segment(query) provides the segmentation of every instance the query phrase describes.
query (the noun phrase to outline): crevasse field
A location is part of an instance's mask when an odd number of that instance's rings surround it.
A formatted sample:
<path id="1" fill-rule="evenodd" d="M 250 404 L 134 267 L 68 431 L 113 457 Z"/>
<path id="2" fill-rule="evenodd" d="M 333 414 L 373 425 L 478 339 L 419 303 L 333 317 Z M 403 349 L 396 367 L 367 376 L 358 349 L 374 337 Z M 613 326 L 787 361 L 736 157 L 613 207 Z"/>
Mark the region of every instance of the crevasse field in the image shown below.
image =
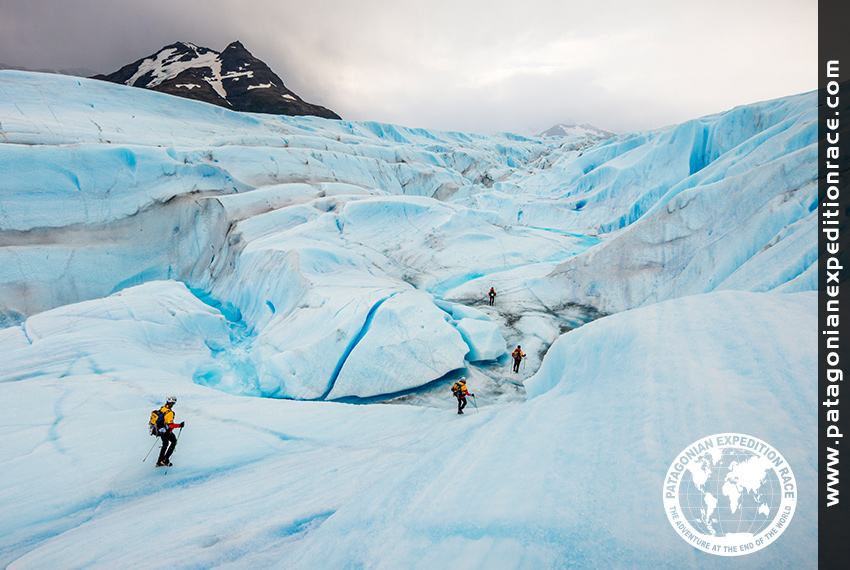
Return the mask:
<path id="1" fill-rule="evenodd" d="M 20 569 L 274 568 L 285 569 L 814 568 L 817 562 L 816 441 L 817 110 L 815 93 L 753 104 L 667 128 L 599 140 L 439 132 L 381 124 L 244 114 L 148 91 L 64 76 L 0 71 L 0 513 L 0 567 Z M 800 491 L 795 517 L 777 542 L 751 555 L 728 558 L 704 554 L 681 539 L 666 519 L 661 483 L 680 450 L 703 437 L 726 431 L 754 435 L 778 449 L 791 465 Z M 187 422 L 167 473 L 155 467 L 146 421 L 169 393 L 177 396 L 176 420 Z M 477 400 L 459 417 L 448 386 L 464 375 Z M 518 344 L 528 356 L 518 375 L 511 372 L 508 353 Z M 491 308 L 485 294 L 492 285 L 499 295 Z"/>

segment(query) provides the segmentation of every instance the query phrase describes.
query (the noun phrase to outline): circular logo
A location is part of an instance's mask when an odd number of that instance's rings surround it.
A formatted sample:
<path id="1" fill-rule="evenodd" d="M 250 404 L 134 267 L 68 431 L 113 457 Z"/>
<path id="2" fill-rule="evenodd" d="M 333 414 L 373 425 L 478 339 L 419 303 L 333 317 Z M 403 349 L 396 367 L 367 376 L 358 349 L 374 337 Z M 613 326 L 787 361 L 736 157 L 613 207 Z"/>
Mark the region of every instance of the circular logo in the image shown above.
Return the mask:
<path id="1" fill-rule="evenodd" d="M 737 433 L 725 433 L 710 436 L 693 443 L 679 454 L 667 472 L 663 492 L 664 507 L 669 521 L 680 536 L 695 547 L 709 553 L 724 556 L 737 556 L 757 551 L 776 541 L 789 524 L 796 508 L 797 486 L 790 466 L 776 449 L 757 438 Z"/>

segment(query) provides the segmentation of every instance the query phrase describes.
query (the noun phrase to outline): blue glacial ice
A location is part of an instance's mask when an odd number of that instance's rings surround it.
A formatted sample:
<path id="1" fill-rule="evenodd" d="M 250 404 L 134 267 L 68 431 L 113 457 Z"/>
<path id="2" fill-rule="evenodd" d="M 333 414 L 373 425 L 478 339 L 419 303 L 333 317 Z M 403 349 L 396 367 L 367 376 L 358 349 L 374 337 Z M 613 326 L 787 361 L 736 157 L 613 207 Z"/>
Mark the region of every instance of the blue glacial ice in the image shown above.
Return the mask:
<path id="1" fill-rule="evenodd" d="M 757 567 L 808 568 L 817 560 L 817 476 L 815 395 L 817 226 L 817 106 L 813 92 L 750 105 L 654 131 L 626 134 L 606 141 L 430 131 L 391 125 L 237 113 L 148 91 L 66 76 L 0 70 L 0 398 L 9 405 L 0 426 L 0 566 L 11 568 L 155 568 L 151 544 L 168 553 L 169 565 L 197 568 L 727 568 L 737 560 L 706 556 L 675 535 L 662 510 L 661 481 L 676 453 L 702 436 L 735 430 L 774 444 L 792 464 L 800 490 L 797 514 L 780 541 L 739 561 Z M 142 459 L 153 443 L 143 422 L 168 394 L 178 395 L 177 418 L 187 422 L 167 476 Z M 448 386 L 465 375 L 476 398 L 459 417 Z M 507 354 L 520 344 L 528 358 L 514 374 Z"/>

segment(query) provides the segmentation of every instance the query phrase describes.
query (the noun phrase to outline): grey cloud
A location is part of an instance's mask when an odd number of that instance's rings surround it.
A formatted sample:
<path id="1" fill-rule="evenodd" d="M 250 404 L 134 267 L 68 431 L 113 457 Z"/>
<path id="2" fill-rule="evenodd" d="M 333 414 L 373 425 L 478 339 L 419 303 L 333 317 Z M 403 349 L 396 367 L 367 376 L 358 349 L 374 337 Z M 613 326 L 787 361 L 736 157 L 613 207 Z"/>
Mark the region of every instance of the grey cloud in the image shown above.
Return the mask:
<path id="1" fill-rule="evenodd" d="M 482 131 L 508 130 L 526 132 L 541 130 L 558 121 L 588 122 L 619 132 L 657 127 L 756 101 L 816 88 L 817 5 L 803 0 L 718 1 L 699 5 L 671 0 L 582 2 L 571 0 L 528 0 L 520 5 L 515 1 L 436 0 L 415 4 L 385 0 L 350 1 L 346 0 L 257 0 L 237 2 L 221 0 L 111 0 L 6 0 L 0 7 L 0 63 L 34 69 L 83 67 L 109 73 L 174 41 L 190 41 L 219 51 L 236 38 L 273 68 L 293 90 L 307 100 L 327 106 L 350 120 L 373 120 L 442 129 Z"/>

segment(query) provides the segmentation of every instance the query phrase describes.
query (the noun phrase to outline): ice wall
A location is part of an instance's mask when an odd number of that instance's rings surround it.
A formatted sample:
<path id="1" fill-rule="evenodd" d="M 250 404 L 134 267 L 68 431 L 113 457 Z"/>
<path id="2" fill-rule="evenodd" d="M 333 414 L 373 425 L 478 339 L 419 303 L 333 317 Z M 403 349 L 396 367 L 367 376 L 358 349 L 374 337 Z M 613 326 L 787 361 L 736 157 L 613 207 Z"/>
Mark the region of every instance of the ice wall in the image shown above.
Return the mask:
<path id="1" fill-rule="evenodd" d="M 653 132 L 624 135 L 598 144 L 584 139 L 534 139 L 505 134 L 479 135 L 309 118 L 243 114 L 146 91 L 72 77 L 0 71 L 0 197 L 0 324 L 11 325 L 47 309 L 107 296 L 126 287 L 156 280 L 178 280 L 225 314 L 242 353 L 236 360 L 221 352 L 218 365 L 198 373 L 209 381 L 243 370 L 247 392 L 277 397 L 312 398 L 379 395 L 434 380 L 471 362 L 499 359 L 507 352 L 502 340 L 530 343 L 535 364 L 564 325 L 564 312 L 581 305 L 607 314 L 680 296 L 723 289 L 801 291 L 814 290 L 816 108 L 811 93 L 752 105 Z M 386 361 L 419 370 L 403 377 L 391 370 L 385 378 L 369 367 L 376 353 L 389 354 L 399 325 L 384 320 L 390 305 L 411 298 L 424 320 L 407 332 L 430 350 L 404 348 Z M 434 327 L 444 317 L 435 301 L 481 306 L 491 285 L 500 292 L 498 309 L 482 315 L 490 325 L 451 318 Z M 453 355 L 427 364 L 436 352 Z"/>

